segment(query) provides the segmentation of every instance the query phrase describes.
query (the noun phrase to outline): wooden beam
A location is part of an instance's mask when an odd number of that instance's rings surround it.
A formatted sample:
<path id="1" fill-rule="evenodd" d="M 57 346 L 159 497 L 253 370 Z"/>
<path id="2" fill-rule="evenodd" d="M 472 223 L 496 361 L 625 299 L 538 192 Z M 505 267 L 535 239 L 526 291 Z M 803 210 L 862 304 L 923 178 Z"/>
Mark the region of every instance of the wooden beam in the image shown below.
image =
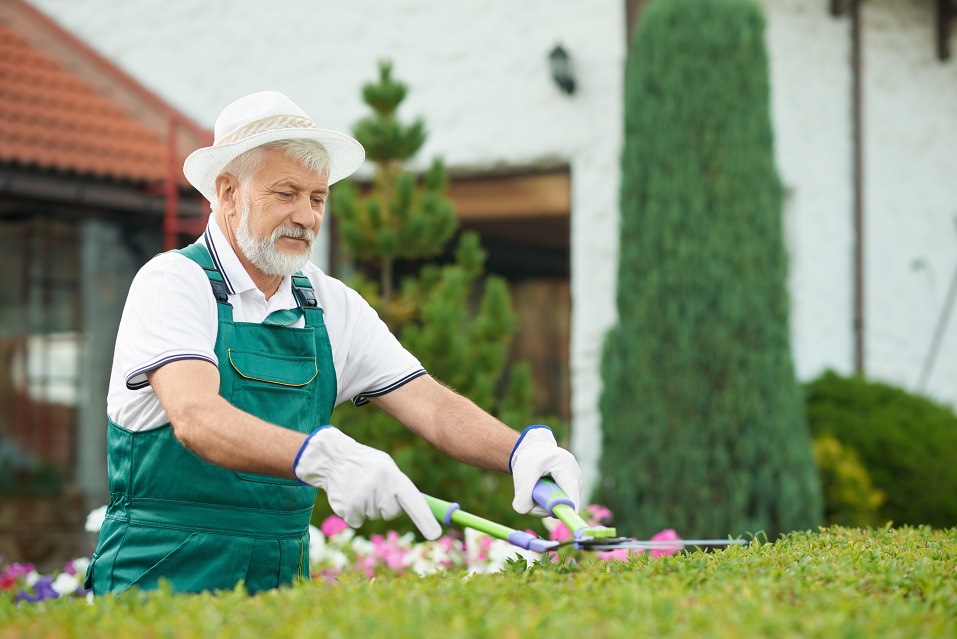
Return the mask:
<path id="1" fill-rule="evenodd" d="M 569 216 L 571 208 L 569 172 L 558 173 L 452 180 L 447 196 L 454 202 L 457 217 L 461 220 L 543 217 Z"/>

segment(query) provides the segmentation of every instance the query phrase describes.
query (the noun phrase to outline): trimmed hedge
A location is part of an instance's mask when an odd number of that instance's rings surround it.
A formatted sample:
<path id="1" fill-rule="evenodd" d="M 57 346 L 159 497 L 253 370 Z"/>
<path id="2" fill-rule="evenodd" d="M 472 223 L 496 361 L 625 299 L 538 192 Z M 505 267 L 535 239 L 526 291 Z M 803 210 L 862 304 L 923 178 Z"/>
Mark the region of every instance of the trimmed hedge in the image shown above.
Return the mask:
<path id="1" fill-rule="evenodd" d="M 894 524 L 925 525 L 944 527 L 957 525 L 957 418 L 951 408 L 893 386 L 856 377 L 844 377 L 829 371 L 806 386 L 808 423 L 814 435 L 831 434 L 846 448 L 854 451 L 867 471 L 874 485 L 887 496 L 878 513 L 881 523 L 892 520 Z"/>
<path id="2" fill-rule="evenodd" d="M 954 636 L 957 626 L 957 529 L 943 531 L 926 528 L 852 529 L 834 527 L 815 533 L 788 534 L 771 545 L 754 542 L 748 547 L 651 559 L 643 556 L 628 562 L 586 562 L 576 567 L 567 563 L 536 565 L 531 571 L 516 563 L 503 573 L 464 579 L 462 573 L 368 580 L 352 578 L 337 582 L 312 582 L 251 597 L 240 591 L 189 596 L 158 592 L 150 595 L 98 599 L 92 606 L 81 600 L 60 600 L 17 608 L 10 603 L 0 604 L 0 639 L 99 637 L 180 637 L 184 639 L 286 637 L 491 637 L 498 638 L 668 637 L 915 637 Z"/>

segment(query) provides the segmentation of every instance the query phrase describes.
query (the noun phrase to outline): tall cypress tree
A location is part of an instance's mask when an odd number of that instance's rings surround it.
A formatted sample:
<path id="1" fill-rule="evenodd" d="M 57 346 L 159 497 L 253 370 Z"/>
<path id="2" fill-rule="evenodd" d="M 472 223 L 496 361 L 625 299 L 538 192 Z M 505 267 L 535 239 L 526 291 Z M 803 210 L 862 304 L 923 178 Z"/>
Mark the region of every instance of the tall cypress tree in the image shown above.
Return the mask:
<path id="1" fill-rule="evenodd" d="M 769 113 L 769 81 L 762 12 L 753 0 L 656 0 L 646 8 L 628 54 L 625 90 L 625 141 L 622 159 L 620 250 L 617 297 L 620 324 L 607 335 L 602 362 L 603 497 L 618 517 L 619 528 L 646 535 L 669 526 L 692 537 L 764 531 L 769 535 L 816 525 L 822 517 L 822 496 L 812 457 L 800 388 L 794 377 L 788 329 L 787 260 L 782 233 L 782 187 L 774 165 L 772 128 Z"/>

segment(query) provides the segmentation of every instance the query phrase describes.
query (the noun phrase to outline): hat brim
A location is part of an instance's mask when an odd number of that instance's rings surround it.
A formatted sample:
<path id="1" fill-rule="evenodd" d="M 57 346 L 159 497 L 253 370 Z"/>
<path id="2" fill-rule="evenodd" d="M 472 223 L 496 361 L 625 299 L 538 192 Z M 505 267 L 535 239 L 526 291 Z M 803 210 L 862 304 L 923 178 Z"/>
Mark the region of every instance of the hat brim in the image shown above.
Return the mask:
<path id="1" fill-rule="evenodd" d="M 289 139 L 309 139 L 320 143 L 329 153 L 331 164 L 329 178 L 330 185 L 351 175 L 360 167 L 365 158 L 365 152 L 361 144 L 351 137 L 335 131 L 316 128 L 291 128 L 287 129 L 274 129 L 253 135 L 233 143 L 200 148 L 189 155 L 185 160 L 183 170 L 186 178 L 209 202 L 215 202 L 215 181 L 227 164 L 242 153 L 271 142 Z"/>

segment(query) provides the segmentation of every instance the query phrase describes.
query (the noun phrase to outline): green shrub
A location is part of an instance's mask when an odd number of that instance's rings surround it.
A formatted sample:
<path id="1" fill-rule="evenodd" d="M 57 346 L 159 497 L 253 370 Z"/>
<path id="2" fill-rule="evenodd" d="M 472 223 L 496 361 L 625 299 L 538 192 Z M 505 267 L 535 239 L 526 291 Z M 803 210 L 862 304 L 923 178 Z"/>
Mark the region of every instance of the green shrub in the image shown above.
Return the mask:
<path id="1" fill-rule="evenodd" d="M 892 521 L 896 524 L 927 525 L 942 527 L 957 525 L 957 419 L 951 408 L 893 386 L 856 377 L 845 377 L 829 371 L 807 385 L 807 415 L 813 434 L 832 434 L 842 445 L 856 453 L 877 488 L 886 494 L 886 500 L 878 512 L 881 521 Z"/>
<path id="2" fill-rule="evenodd" d="M 240 591 L 188 596 L 159 592 L 143 597 L 100 598 L 91 605 L 79 599 L 19 607 L 0 597 L 0 635 L 3 639 L 176 637 L 182 639 L 286 637 L 377 637 L 426 639 L 455 637 L 579 639 L 585 637 L 723 638 L 756 637 L 794 638 L 877 637 L 884 639 L 955 636 L 957 628 L 957 529 L 942 531 L 925 528 L 858 529 L 830 528 L 818 533 L 792 533 L 774 543 L 653 559 L 642 556 L 630 562 L 588 562 L 577 567 L 562 563 L 463 579 L 462 572 L 431 576 L 366 579 L 353 577 L 337 582 L 312 582 L 251 597 Z"/>
<path id="3" fill-rule="evenodd" d="M 708 536 L 762 530 L 770 534 L 813 527 L 822 521 L 823 501 L 812 457 L 800 387 L 794 377 L 788 326 L 787 263 L 782 230 L 782 192 L 774 161 L 764 23 L 760 8 L 751 0 L 658 0 L 645 9 L 628 57 L 625 90 L 625 135 L 622 159 L 621 222 L 617 302 L 620 323 L 606 337 L 602 363 L 602 501 L 615 512 L 619 529 L 646 536 L 666 527 L 688 536 Z"/>
<path id="4" fill-rule="evenodd" d="M 846 448 L 832 434 L 824 433 L 813 438 L 812 448 L 825 496 L 825 523 L 852 526 L 865 526 L 878 524 L 878 510 L 887 498 L 883 492 L 874 488 L 870 476 L 854 451 Z"/>

